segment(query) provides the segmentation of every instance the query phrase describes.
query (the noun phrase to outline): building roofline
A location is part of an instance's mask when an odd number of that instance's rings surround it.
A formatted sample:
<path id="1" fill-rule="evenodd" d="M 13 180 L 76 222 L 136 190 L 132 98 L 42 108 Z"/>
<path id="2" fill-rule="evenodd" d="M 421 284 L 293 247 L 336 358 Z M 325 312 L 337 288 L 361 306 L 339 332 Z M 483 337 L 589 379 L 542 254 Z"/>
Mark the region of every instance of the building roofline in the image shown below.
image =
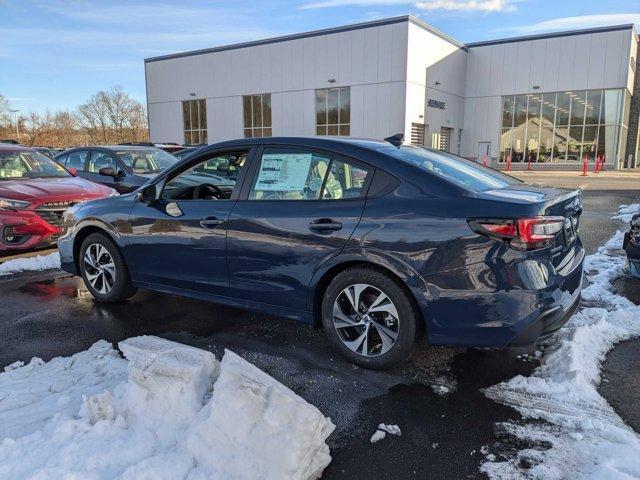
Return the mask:
<path id="1" fill-rule="evenodd" d="M 623 24 L 621 25 L 613 25 L 609 26 L 584 29 L 572 30 L 557 32 L 552 32 L 543 34 L 515 37 L 468 43 L 464 45 L 468 48 L 472 48 L 501 44 L 545 39 L 570 36 L 598 33 L 603 33 L 607 32 L 631 29 L 635 34 L 635 28 L 634 24 Z"/>
<path id="2" fill-rule="evenodd" d="M 548 33 L 467 43 L 463 43 L 429 25 L 417 17 L 410 15 L 403 15 L 382 19 L 369 21 L 293 34 L 227 45 L 146 58 L 144 62 L 146 63 L 232 50 L 283 42 L 325 35 L 345 32 L 406 22 L 411 23 L 465 51 L 471 48 L 552 38 L 625 30 L 630 29 L 636 35 L 635 24 L 627 24 Z"/>
<path id="3" fill-rule="evenodd" d="M 413 24 L 445 40 L 459 48 L 466 49 L 464 44 L 441 32 L 415 17 L 410 15 L 402 15 L 388 18 L 323 29 L 300 33 L 281 36 L 246 42 L 202 49 L 146 58 L 143 62 L 148 63 L 184 57 L 220 52 L 251 47 L 295 40 L 318 36 L 345 32 L 394 24 L 408 22 Z"/>

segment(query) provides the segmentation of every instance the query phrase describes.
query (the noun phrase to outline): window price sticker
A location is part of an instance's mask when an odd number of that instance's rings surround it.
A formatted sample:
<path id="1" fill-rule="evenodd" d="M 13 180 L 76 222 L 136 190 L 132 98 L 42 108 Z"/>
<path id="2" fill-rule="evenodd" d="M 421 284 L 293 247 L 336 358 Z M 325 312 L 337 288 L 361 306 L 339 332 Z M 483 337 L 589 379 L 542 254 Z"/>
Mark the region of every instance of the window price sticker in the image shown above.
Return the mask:
<path id="1" fill-rule="evenodd" d="M 281 192 L 296 191 L 303 191 L 306 185 L 308 175 L 311 167 L 312 159 L 312 153 L 306 153 L 302 154 L 263 154 L 261 167 L 256 184 L 255 189 L 259 191 L 277 191 Z"/>

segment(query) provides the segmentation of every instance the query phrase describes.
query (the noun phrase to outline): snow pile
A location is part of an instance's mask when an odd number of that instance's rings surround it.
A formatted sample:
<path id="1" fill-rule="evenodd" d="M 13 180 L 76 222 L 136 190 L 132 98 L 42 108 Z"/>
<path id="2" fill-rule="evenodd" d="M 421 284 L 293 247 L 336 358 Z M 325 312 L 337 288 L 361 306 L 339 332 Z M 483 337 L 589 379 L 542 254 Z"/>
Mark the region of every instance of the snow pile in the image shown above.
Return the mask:
<path id="1" fill-rule="evenodd" d="M 508 433 L 522 440 L 534 443 L 546 442 L 552 447 L 546 450 L 531 448 L 519 451 L 516 458 L 501 462 L 489 461 L 483 464 L 482 469 L 491 478 L 528 478 L 545 479 L 570 478 L 617 479 L 640 478 L 640 437 L 622 421 L 596 389 L 600 381 L 600 368 L 607 352 L 618 342 L 640 335 L 640 307 L 612 291 L 611 281 L 622 274 L 625 268 L 625 256 L 621 250 L 623 234 L 618 231 L 613 238 L 586 259 L 585 266 L 591 284 L 581 292 L 584 298 L 600 306 L 581 309 L 559 333 L 556 346 L 547 352 L 540 365 L 530 377 L 519 376 L 485 390 L 485 394 L 494 400 L 514 407 L 526 419 L 542 419 L 548 422 L 531 422 L 523 424 L 506 423 L 500 425 Z M 522 464 L 533 465 L 527 471 L 520 468 Z M 628 205 L 620 213 L 633 211 Z"/>
<path id="2" fill-rule="evenodd" d="M 107 342 L 99 341 L 88 350 L 67 358 L 58 358 L 46 363 L 38 359 L 0 374 L 0 478 L 162 480 L 239 479 L 288 479 L 303 480 L 319 478 L 331 459 L 325 441 L 335 427 L 321 412 L 265 373 L 228 350 L 221 363 L 209 352 L 146 335 L 127 340 L 118 345 L 129 361 L 123 359 Z"/>
<path id="3" fill-rule="evenodd" d="M 60 269 L 60 257 L 58 251 L 47 255 L 39 255 L 34 257 L 20 258 L 9 260 L 0 264 L 0 276 L 7 275 L 14 273 L 28 271 L 34 271 L 54 269 Z"/>
<path id="4" fill-rule="evenodd" d="M 630 222 L 634 214 L 640 213 L 640 204 L 630 204 L 628 205 L 620 205 L 618 213 L 619 214 L 612 218 L 619 219 L 627 223 Z"/>

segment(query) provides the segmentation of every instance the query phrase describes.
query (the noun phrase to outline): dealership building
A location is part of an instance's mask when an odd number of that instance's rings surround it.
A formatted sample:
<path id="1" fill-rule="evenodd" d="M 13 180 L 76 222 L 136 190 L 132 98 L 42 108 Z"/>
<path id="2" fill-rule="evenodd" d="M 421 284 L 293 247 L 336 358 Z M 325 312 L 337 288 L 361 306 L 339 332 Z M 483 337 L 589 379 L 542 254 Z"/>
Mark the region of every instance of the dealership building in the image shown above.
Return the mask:
<path id="1" fill-rule="evenodd" d="M 463 44 L 410 15 L 315 31 L 146 59 L 145 68 L 150 137 L 151 141 L 202 144 L 243 137 L 333 135 L 380 138 L 404 132 L 406 142 L 437 148 L 503 168 L 509 160 L 513 168 L 581 168 L 585 155 L 592 166 L 597 159 L 605 161 L 608 168 L 640 167 L 638 133 L 640 110 L 640 80 L 638 76 L 638 37 L 632 24 Z"/>

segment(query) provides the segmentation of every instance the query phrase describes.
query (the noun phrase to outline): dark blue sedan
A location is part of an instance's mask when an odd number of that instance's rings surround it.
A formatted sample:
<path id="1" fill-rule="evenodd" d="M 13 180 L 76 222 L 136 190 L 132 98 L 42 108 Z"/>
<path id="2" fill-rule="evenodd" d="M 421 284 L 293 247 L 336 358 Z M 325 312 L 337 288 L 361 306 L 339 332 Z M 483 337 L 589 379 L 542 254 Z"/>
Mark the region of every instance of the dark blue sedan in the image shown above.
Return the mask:
<path id="1" fill-rule="evenodd" d="M 135 193 L 73 206 L 67 213 L 63 233 L 58 243 L 64 270 L 83 277 L 89 291 L 99 302 L 123 301 L 142 288 L 206 299 L 229 305 L 298 319 L 324 328 L 335 347 L 355 363 L 370 368 L 383 368 L 407 359 L 423 331 L 431 344 L 485 347 L 530 347 L 550 336 L 566 322 L 577 306 L 582 282 L 584 251 L 578 233 L 581 204 L 580 192 L 528 185 L 501 173 L 448 153 L 383 141 L 328 138 L 259 138 L 231 141 L 205 147 L 165 171 Z"/>

